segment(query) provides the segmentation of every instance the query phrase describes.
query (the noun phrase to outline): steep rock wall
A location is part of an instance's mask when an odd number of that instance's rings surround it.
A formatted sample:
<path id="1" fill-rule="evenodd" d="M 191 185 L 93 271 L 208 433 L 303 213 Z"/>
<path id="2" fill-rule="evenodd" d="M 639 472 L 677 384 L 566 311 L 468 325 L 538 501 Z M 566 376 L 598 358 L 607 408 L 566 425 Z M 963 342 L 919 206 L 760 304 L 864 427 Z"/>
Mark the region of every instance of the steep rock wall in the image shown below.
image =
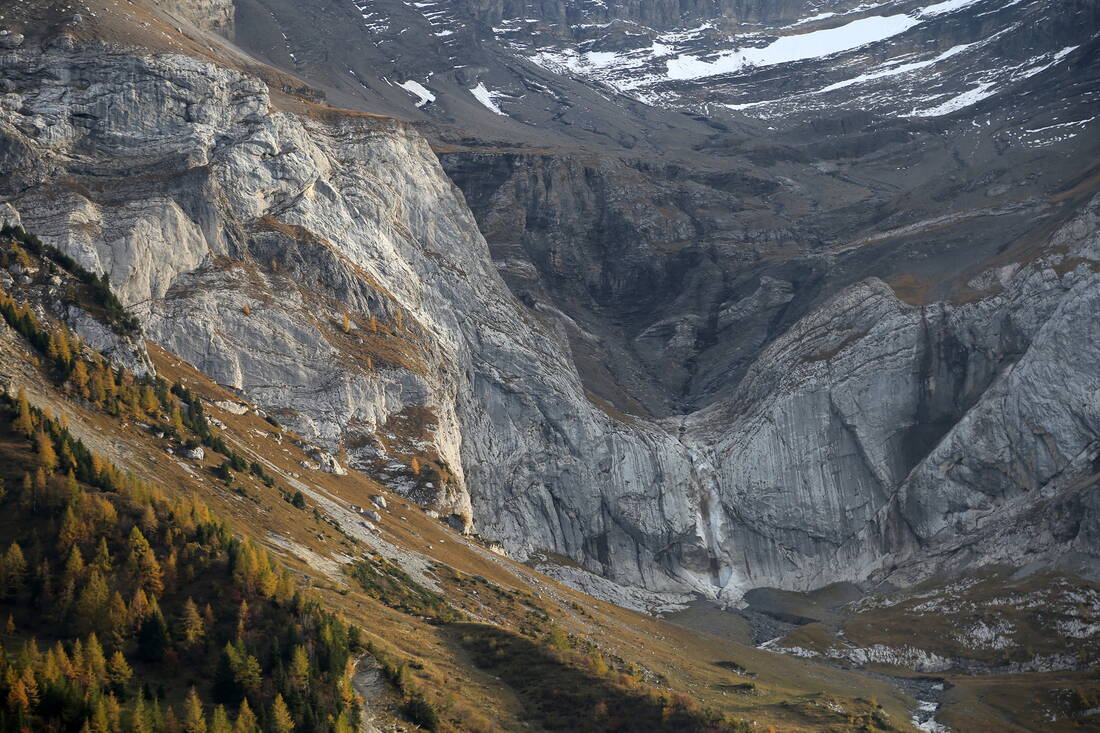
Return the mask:
<path id="1" fill-rule="evenodd" d="M 229 386 L 239 389 L 308 436 L 422 501 L 502 541 L 517 554 L 553 549 L 621 582 L 732 597 L 758 584 L 802 588 L 865 576 L 977 535 L 983 517 L 1025 517 L 1032 531 L 1025 555 L 1042 559 L 1071 546 L 1086 550 L 1092 509 L 1076 522 L 1025 513 L 1028 501 L 1090 471 L 1097 449 L 1096 324 L 1084 322 L 1099 292 L 1096 205 L 1059 231 L 1043 258 L 988 273 L 988 297 L 965 305 L 908 306 L 875 279 L 845 289 L 766 347 L 730 394 L 697 414 L 653 420 L 628 417 L 590 402 L 571 358 L 566 318 L 524 308 L 503 285 L 469 209 L 422 138 L 393 120 L 321 110 L 302 117 L 275 110 L 265 86 L 254 78 L 180 56 L 145 57 L 89 48 L 7 52 L 0 60 L 9 91 L 0 96 L 0 158 L 13 173 L 0 191 L 32 229 L 112 280 L 153 338 Z M 413 455 L 429 456 L 440 472 L 412 476 L 406 462 Z M 967 555 L 972 563 L 1004 551 L 992 546 Z M 784 287 L 761 282 L 760 289 L 783 294 Z"/>

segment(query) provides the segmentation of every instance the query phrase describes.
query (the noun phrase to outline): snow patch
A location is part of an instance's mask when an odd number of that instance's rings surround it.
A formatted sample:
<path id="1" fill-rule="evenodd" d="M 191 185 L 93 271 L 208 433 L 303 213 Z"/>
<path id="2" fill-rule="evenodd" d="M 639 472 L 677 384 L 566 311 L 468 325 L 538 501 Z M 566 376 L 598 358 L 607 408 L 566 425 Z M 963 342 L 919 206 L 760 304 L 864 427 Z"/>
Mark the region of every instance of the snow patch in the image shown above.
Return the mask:
<path id="1" fill-rule="evenodd" d="M 782 37 L 762 48 L 726 51 L 710 62 L 697 56 L 681 55 L 667 61 L 668 77 L 672 79 L 694 79 L 735 72 L 747 67 L 769 66 L 831 55 L 881 41 L 904 32 L 921 22 L 909 15 L 899 14 L 891 16 L 875 16 L 856 20 L 839 27 Z"/>
<path id="2" fill-rule="evenodd" d="M 472 95 L 484 106 L 496 114 L 504 116 L 508 116 L 499 107 L 496 102 L 496 99 L 503 96 L 486 88 L 483 82 L 479 82 L 477 86 L 469 90 Z"/>
<path id="3" fill-rule="evenodd" d="M 418 108 L 435 101 L 436 98 L 434 94 L 420 83 L 413 80 L 408 80 L 397 85 L 419 98 L 415 105 Z"/>

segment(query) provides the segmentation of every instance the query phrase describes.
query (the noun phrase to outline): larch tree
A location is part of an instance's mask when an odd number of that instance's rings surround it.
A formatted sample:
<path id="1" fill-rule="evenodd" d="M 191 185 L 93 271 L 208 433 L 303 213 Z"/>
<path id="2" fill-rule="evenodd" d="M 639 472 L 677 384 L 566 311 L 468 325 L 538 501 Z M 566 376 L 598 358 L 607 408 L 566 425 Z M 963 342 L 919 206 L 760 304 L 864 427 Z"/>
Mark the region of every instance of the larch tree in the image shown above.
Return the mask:
<path id="1" fill-rule="evenodd" d="M 191 687 L 184 702 L 183 727 L 184 733 L 207 733 L 207 723 L 201 700 L 200 700 L 194 687 Z"/>
<path id="2" fill-rule="evenodd" d="M 219 704 L 214 709 L 209 726 L 208 733 L 232 733 L 232 726 L 230 722 L 224 706 Z"/>
<path id="3" fill-rule="evenodd" d="M 181 634 L 185 646 L 190 647 L 194 646 L 203 638 L 205 631 L 205 625 L 202 616 L 192 598 L 188 597 L 185 602 L 182 614 L 181 625 Z"/>
<path id="4" fill-rule="evenodd" d="M 82 359 L 77 359 L 69 378 L 77 392 L 81 397 L 87 399 L 89 396 L 89 375 L 86 367 Z"/>
<path id="5" fill-rule="evenodd" d="M 120 690 L 128 684 L 133 675 L 133 671 L 131 667 L 120 650 L 116 650 L 112 655 L 108 661 L 107 669 L 108 679 L 115 689 Z"/>
<path id="6" fill-rule="evenodd" d="M 17 417 L 12 427 L 18 432 L 27 437 L 34 435 L 34 422 L 24 388 L 20 388 L 18 393 L 17 404 Z"/>
<path id="7" fill-rule="evenodd" d="M 247 699 L 244 699 L 241 704 L 234 724 L 233 733 L 256 733 L 258 721 L 254 712 L 252 711 Z"/>
<path id="8" fill-rule="evenodd" d="M 293 733 L 295 725 L 281 693 L 276 693 L 271 710 L 271 729 L 272 733 Z"/>
<path id="9" fill-rule="evenodd" d="M 42 430 L 39 430 L 35 436 L 36 448 L 38 455 L 39 464 L 47 474 L 53 473 L 58 464 L 58 459 L 52 439 Z"/>
<path id="10" fill-rule="evenodd" d="M 309 659 L 304 645 L 296 645 L 292 653 L 289 671 L 289 677 L 292 685 L 299 690 L 304 690 L 308 683 L 309 679 Z"/>

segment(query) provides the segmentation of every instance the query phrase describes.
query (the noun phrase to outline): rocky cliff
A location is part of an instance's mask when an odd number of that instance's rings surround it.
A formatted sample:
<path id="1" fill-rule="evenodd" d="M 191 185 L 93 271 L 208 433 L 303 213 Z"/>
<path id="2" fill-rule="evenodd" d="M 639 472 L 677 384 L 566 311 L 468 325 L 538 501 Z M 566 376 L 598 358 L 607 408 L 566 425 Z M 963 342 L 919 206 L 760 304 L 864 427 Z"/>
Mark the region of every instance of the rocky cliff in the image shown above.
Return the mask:
<path id="1" fill-rule="evenodd" d="M 942 219 L 899 221 L 874 209 L 887 185 L 837 175 L 822 200 L 859 189 L 866 209 L 830 208 L 778 170 L 685 174 L 668 165 L 654 183 L 636 163 L 487 158 L 461 153 L 446 161 L 486 232 L 423 138 L 405 122 L 288 99 L 248 73 L 180 54 L 154 54 L 64 38 L 16 45 L 0 57 L 5 83 L 0 103 L 0 195 L 21 214 L 24 225 L 111 281 L 151 337 L 324 447 L 330 471 L 346 463 L 373 473 L 457 523 L 499 540 L 516 555 L 552 550 L 620 582 L 732 598 L 759 584 L 798 588 L 889 574 L 912 579 L 946 566 L 998 559 L 1051 559 L 1068 550 L 1094 553 L 1094 502 L 1072 489 L 1095 467 L 1100 400 L 1093 318 L 1100 281 L 1097 206 L 1087 179 L 1060 196 L 1029 196 L 993 216 L 974 207 L 958 217 L 975 225 L 1028 220 L 1028 240 L 969 239 Z M 944 229 L 944 268 L 958 262 L 957 285 L 942 294 L 869 275 L 902 274 L 876 262 L 898 251 L 918 262 L 936 253 Z M 807 246 L 805 230 L 786 230 L 760 207 L 782 203 L 786 211 L 814 210 L 823 233 Z M 837 237 L 851 223 L 888 232 L 883 239 Z M 500 165 L 504 187 L 486 186 L 484 172 Z M 958 201 L 982 200 L 995 178 Z M 871 147 L 892 168 L 897 153 Z M 983 534 L 1006 523 L 1014 533 Z M 921 197 L 922 209 L 944 189 Z"/>

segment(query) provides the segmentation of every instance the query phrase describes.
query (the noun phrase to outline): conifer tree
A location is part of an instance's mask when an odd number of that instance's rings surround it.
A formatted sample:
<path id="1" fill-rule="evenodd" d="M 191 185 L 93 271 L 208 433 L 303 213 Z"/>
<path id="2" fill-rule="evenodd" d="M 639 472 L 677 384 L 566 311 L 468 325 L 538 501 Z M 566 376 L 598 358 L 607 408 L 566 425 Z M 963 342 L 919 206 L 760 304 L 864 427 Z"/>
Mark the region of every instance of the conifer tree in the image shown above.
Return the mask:
<path id="1" fill-rule="evenodd" d="M 11 598 L 18 594 L 23 588 L 26 579 L 27 563 L 21 548 L 17 542 L 12 542 L 0 559 L 0 584 L 4 597 Z"/>
<path id="2" fill-rule="evenodd" d="M 69 376 L 69 380 L 73 385 L 80 396 L 86 400 L 89 396 L 89 375 L 83 359 L 77 359 L 72 371 Z"/>
<path id="3" fill-rule="evenodd" d="M 194 687 L 191 687 L 184 702 L 183 727 L 184 733 L 207 733 L 207 724 L 201 700 L 200 700 Z"/>
<path id="4" fill-rule="evenodd" d="M 53 442 L 43 430 L 39 430 L 35 436 L 35 440 L 39 463 L 43 470 L 48 474 L 52 473 L 56 468 L 58 464 L 58 460 Z"/>
<path id="5" fill-rule="evenodd" d="M 292 685 L 299 690 L 304 690 L 309 681 L 309 660 L 304 645 L 296 645 L 292 653 L 289 671 L 289 677 Z"/>
<path id="6" fill-rule="evenodd" d="M 17 405 L 17 417 L 12 427 L 18 432 L 29 438 L 34 434 L 34 421 L 30 411 L 29 403 L 26 394 L 25 389 L 21 387 L 18 392 Z"/>
<path id="7" fill-rule="evenodd" d="M 21 490 L 19 497 L 19 502 L 20 506 L 30 509 L 33 511 L 36 509 L 36 499 L 33 480 L 30 473 L 25 471 L 23 475 Z"/>
<path id="8" fill-rule="evenodd" d="M 152 386 L 147 385 L 142 388 L 141 406 L 145 413 L 153 413 L 158 411 L 160 407 L 160 403 Z"/>
<path id="9" fill-rule="evenodd" d="M 276 693 L 271 710 L 271 719 L 270 730 L 274 733 L 293 733 L 294 729 L 294 722 L 286 705 L 281 693 Z"/>
<path id="10" fill-rule="evenodd" d="M 223 705 L 217 705 L 214 709 L 208 731 L 208 733 L 232 733 L 232 726 Z"/>
<path id="11" fill-rule="evenodd" d="M 130 680 L 132 676 L 133 672 L 124 655 L 120 650 L 115 650 L 108 662 L 107 669 L 108 679 L 114 688 L 119 691 L 123 690 Z"/>
<path id="12" fill-rule="evenodd" d="M 126 641 L 132 626 L 126 604 L 120 593 L 116 589 L 108 602 L 105 614 L 105 627 L 109 636 L 109 641 L 114 648 L 120 649 Z"/>
<path id="13" fill-rule="evenodd" d="M 128 733 L 151 733 L 151 727 L 149 723 L 149 717 L 143 692 L 139 690 L 137 699 L 135 701 L 129 717 L 128 728 Z"/>
<path id="14" fill-rule="evenodd" d="M 205 625 L 202 617 L 199 612 L 198 608 L 191 597 L 188 597 L 185 602 L 181 622 L 181 634 L 185 646 L 190 647 L 198 643 L 202 638 L 205 632 Z"/>
<path id="15" fill-rule="evenodd" d="M 138 633 L 138 654 L 147 661 L 156 662 L 162 659 L 170 643 L 170 639 L 167 625 L 161 611 L 157 609 L 147 615 L 142 623 Z"/>
<path id="16" fill-rule="evenodd" d="M 106 682 L 108 678 L 107 672 L 108 666 L 102 647 L 94 631 L 88 637 L 84 646 L 84 658 L 89 677 L 95 686 L 99 686 Z"/>
<path id="17" fill-rule="evenodd" d="M 66 502 L 71 504 L 77 501 L 82 493 L 72 468 L 67 473 L 65 481 L 65 492 Z"/>
<path id="18" fill-rule="evenodd" d="M 257 719 L 250 707 L 247 698 L 241 704 L 234 724 L 233 733 L 256 733 L 257 729 Z"/>
<path id="19" fill-rule="evenodd" d="M 238 609 L 238 619 L 236 633 L 236 637 L 238 640 L 243 639 L 245 634 L 249 615 L 249 610 L 247 602 L 243 598 Z"/>
<path id="20" fill-rule="evenodd" d="M 184 426 L 181 412 L 179 407 L 174 407 L 171 412 L 170 421 L 171 426 L 176 430 L 178 434 L 182 434 L 184 431 Z"/>
<path id="21" fill-rule="evenodd" d="M 93 630 L 100 627 L 106 606 L 109 599 L 109 589 L 102 573 L 97 569 L 92 569 L 88 581 L 80 592 L 74 609 L 75 617 L 74 621 L 78 630 L 85 631 Z"/>
<path id="22" fill-rule="evenodd" d="M 96 554 L 91 565 L 104 574 L 109 573 L 112 569 L 112 560 L 109 548 L 105 537 L 101 537 L 96 550 Z"/>

